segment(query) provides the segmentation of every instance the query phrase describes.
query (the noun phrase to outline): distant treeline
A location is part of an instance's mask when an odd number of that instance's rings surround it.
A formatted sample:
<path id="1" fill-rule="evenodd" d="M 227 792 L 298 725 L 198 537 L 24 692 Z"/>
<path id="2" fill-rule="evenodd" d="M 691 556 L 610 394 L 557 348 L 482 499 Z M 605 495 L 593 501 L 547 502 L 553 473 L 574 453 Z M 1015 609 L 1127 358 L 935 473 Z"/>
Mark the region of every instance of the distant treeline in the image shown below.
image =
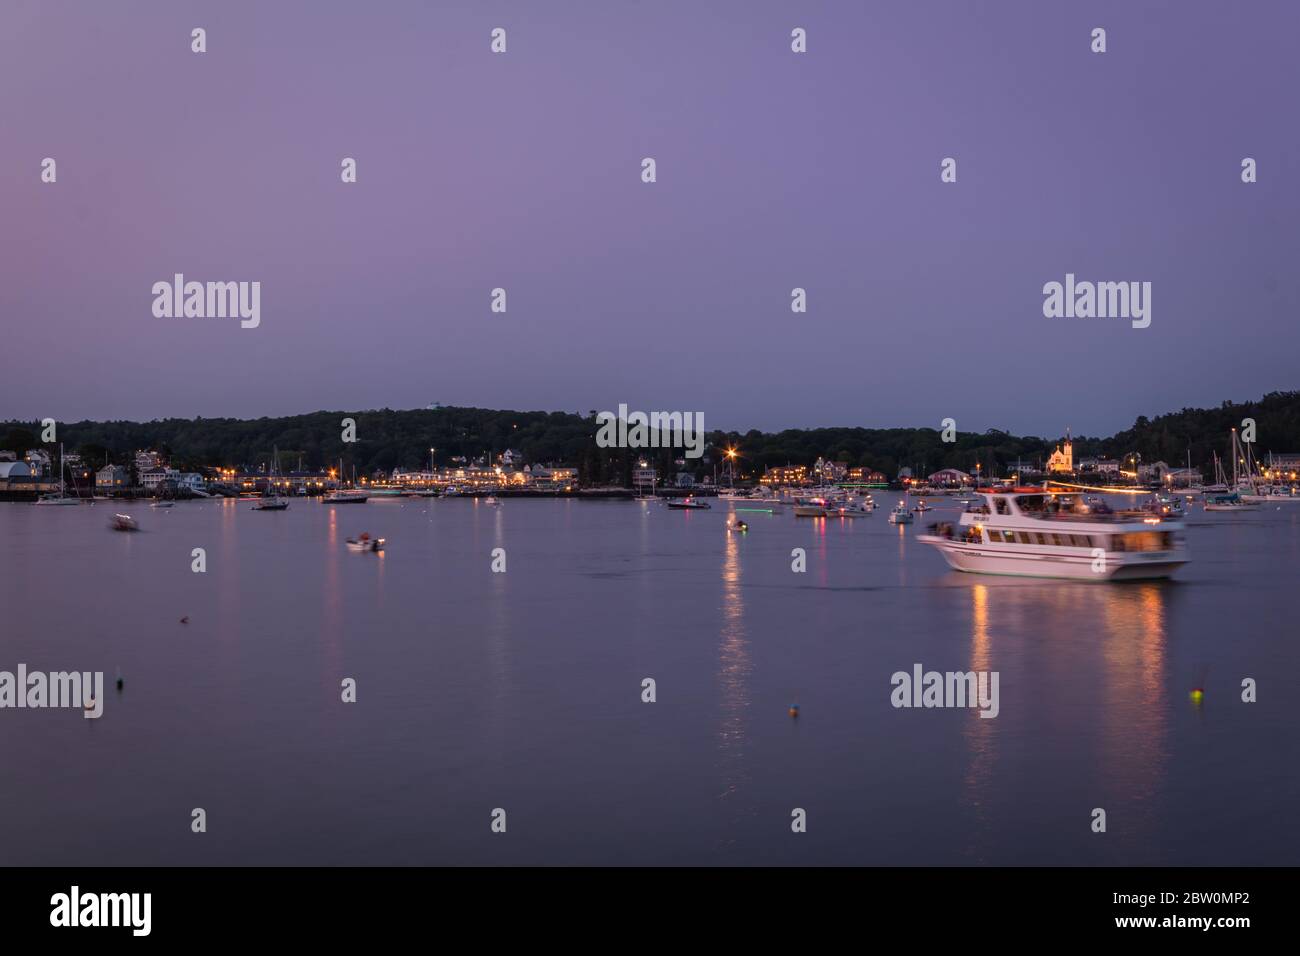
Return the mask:
<path id="1" fill-rule="evenodd" d="M 508 448 L 520 452 L 527 462 L 577 465 L 584 484 L 628 483 L 638 461 L 647 460 L 664 476 L 673 472 L 681 450 L 598 448 L 596 416 L 554 412 L 523 412 L 451 407 L 427 410 L 331 412 L 252 420 L 214 419 L 58 423 L 58 438 L 89 465 L 130 464 L 135 449 L 156 449 L 183 471 L 222 466 L 255 471 L 268 465 L 276 448 L 281 470 L 329 468 L 342 459 L 347 470 L 365 474 L 397 468 L 416 470 L 428 467 L 432 447 L 441 468 L 456 460 L 494 459 Z M 939 428 L 866 429 L 843 427 L 778 432 L 710 432 L 704 458 L 688 460 L 686 469 L 701 477 L 721 467 L 723 448 L 738 448 L 737 472 L 751 478 L 773 465 L 811 465 L 819 457 L 877 470 L 892 478 L 905 466 L 922 475 L 947 467 L 990 475 L 1003 474 L 1015 461 L 1044 462 L 1061 437 L 1015 436 L 1003 431 L 958 432 L 956 442 L 944 443 Z M 1215 409 L 1185 409 L 1149 420 L 1139 416 L 1133 427 L 1108 438 L 1074 436 L 1074 459 L 1092 456 L 1122 459 L 1135 453 L 1146 463 L 1162 460 L 1174 467 L 1184 466 L 1190 449 L 1193 466 L 1206 467 L 1212 450 L 1224 456 L 1229 429 L 1252 417 L 1257 423 L 1257 454 L 1300 452 L 1300 392 L 1274 392 L 1253 403 L 1224 403 Z M 1 447 L 21 454 L 40 445 L 40 422 L 0 422 Z M 356 442 L 343 442 L 343 418 L 355 419 Z"/>

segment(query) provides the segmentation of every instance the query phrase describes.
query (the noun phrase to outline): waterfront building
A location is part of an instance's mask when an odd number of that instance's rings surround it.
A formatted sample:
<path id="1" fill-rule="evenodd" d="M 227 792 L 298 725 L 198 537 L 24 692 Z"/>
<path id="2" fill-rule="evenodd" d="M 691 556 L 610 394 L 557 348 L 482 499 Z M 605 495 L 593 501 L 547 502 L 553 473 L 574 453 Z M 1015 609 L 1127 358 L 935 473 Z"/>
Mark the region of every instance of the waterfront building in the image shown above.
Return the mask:
<path id="1" fill-rule="evenodd" d="M 130 477 L 128 469 L 120 465 L 107 465 L 96 472 L 96 488 L 103 490 L 117 490 L 129 486 Z"/>
<path id="2" fill-rule="evenodd" d="M 33 473 L 31 467 L 27 462 L 9 461 L 0 461 L 0 480 L 8 481 L 10 479 L 23 479 L 33 477 Z"/>
<path id="3" fill-rule="evenodd" d="M 857 484 L 865 484 L 886 486 L 888 482 L 886 475 L 882 472 L 865 467 L 857 466 L 848 469 L 846 477 L 849 482 Z"/>
<path id="4" fill-rule="evenodd" d="M 161 456 L 158 452 L 150 450 L 136 450 L 134 457 L 134 464 L 138 475 L 143 477 L 145 473 L 164 466 L 164 462 Z"/>
<path id="5" fill-rule="evenodd" d="M 560 486 L 572 484 L 577 481 L 577 469 L 572 467 L 556 467 L 537 465 L 533 465 L 530 473 L 534 482 L 541 483 L 548 483 L 553 486 Z"/>
<path id="6" fill-rule="evenodd" d="M 43 476 L 51 471 L 51 458 L 49 452 L 43 449 L 33 449 L 28 451 L 25 457 L 33 477 Z"/>
<path id="7" fill-rule="evenodd" d="M 1137 471 L 1137 477 L 1140 482 L 1163 482 L 1166 476 L 1170 471 L 1170 467 L 1165 461 L 1159 461 L 1151 463 L 1139 465 Z"/>
<path id="8" fill-rule="evenodd" d="M 929 475 L 927 481 L 931 486 L 940 487 L 959 487 L 963 485 L 973 483 L 969 474 L 954 468 L 945 468 Z"/>
<path id="9" fill-rule="evenodd" d="M 140 485 L 146 489 L 154 490 L 164 483 L 170 481 L 174 483 L 180 478 L 180 473 L 172 469 L 161 467 L 155 467 L 140 473 Z"/>
<path id="10" fill-rule="evenodd" d="M 171 472 L 177 475 L 176 482 L 178 490 L 194 493 L 196 492 L 201 493 L 206 492 L 206 482 L 203 476 L 198 473 L 181 473 Z"/>
<path id="11" fill-rule="evenodd" d="M 825 459 L 819 457 L 814 465 L 814 474 L 823 482 L 835 482 L 844 480 L 847 475 L 848 469 L 846 464 Z"/>
<path id="12" fill-rule="evenodd" d="M 765 470 L 763 483 L 770 486 L 796 486 L 808 484 L 808 467 L 803 465 L 771 466 Z"/>
<path id="13" fill-rule="evenodd" d="M 1281 454 L 1269 453 L 1261 464 L 1262 471 L 1265 477 L 1277 481 L 1295 481 L 1300 479 L 1300 454 L 1293 453 Z"/>

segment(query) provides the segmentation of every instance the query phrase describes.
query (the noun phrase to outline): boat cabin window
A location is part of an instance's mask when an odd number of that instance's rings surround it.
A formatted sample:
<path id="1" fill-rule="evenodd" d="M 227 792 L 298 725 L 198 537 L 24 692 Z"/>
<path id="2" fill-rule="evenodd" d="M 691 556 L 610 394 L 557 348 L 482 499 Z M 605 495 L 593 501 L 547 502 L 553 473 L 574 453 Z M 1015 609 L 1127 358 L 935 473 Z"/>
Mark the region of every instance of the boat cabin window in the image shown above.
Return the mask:
<path id="1" fill-rule="evenodd" d="M 1145 531 L 1111 535 L 1111 550 L 1119 552 L 1150 552 L 1171 550 L 1173 546 L 1173 532 Z"/>
<path id="2" fill-rule="evenodd" d="M 1044 500 L 1042 495 L 1025 495 L 1017 497 L 1016 502 L 1019 509 L 1022 513 L 1029 515 L 1040 515 L 1044 510 Z"/>
<path id="3" fill-rule="evenodd" d="M 995 501 L 996 513 L 1000 515 L 1011 515 L 1010 505 L 1005 497 L 997 497 L 993 500 Z"/>

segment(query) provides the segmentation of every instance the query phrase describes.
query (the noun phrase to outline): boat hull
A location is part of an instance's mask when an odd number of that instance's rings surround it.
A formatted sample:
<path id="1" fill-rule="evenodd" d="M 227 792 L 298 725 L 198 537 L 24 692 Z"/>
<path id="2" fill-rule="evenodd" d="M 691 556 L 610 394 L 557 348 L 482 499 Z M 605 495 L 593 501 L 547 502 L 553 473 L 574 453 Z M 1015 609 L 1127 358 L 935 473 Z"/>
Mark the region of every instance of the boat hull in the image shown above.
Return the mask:
<path id="1" fill-rule="evenodd" d="M 1182 551 L 1116 553 L 1108 552 L 1102 571 L 1094 571 L 1094 557 L 1089 549 L 1053 549 L 1053 553 L 1028 550 L 995 549 L 980 545 L 968 545 L 935 535 L 919 535 L 917 540 L 937 548 L 951 568 L 962 572 L 1098 582 L 1108 581 L 1156 579 L 1169 577 L 1188 560 Z"/>

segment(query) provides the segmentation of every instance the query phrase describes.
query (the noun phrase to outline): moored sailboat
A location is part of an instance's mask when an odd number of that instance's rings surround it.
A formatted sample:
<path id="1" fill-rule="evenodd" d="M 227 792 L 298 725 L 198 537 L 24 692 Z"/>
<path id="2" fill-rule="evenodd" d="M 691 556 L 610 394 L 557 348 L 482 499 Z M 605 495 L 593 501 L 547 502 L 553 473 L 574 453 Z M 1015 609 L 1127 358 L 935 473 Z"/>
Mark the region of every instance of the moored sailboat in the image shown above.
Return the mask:
<path id="1" fill-rule="evenodd" d="M 63 443 L 59 445 L 59 489 L 58 493 L 45 494 L 34 503 L 41 506 L 63 506 L 78 505 L 80 501 L 79 497 L 67 495 L 64 478 Z"/>

